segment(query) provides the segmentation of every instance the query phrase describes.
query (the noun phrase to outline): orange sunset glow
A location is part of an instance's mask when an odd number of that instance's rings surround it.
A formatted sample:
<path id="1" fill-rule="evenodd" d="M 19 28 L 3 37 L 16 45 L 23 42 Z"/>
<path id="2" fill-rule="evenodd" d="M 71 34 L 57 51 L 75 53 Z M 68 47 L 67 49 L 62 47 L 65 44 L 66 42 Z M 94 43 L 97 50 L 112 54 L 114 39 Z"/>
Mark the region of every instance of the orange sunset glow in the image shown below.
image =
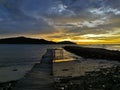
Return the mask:
<path id="1" fill-rule="evenodd" d="M 46 39 L 46 40 L 58 42 L 63 41 L 70 41 L 74 42 L 78 44 L 120 44 L 120 9 L 117 1 L 112 2 L 112 4 L 108 5 L 109 1 L 105 2 L 101 0 L 95 1 L 97 0 L 88 0 L 87 3 L 83 0 L 70 0 L 69 2 L 66 0 L 56 0 L 54 1 L 48 0 L 46 6 L 46 1 L 41 0 L 36 3 L 36 1 L 28 1 L 22 2 L 25 4 L 20 3 L 18 6 L 16 2 L 16 5 L 11 2 L 7 3 L 2 0 L 1 4 L 8 6 L 1 9 L 0 22 L 1 23 L 0 30 L 0 38 L 3 38 L 17 36 L 23 36 L 33 38 L 42 39 Z M 6 9 L 4 8 L 9 8 L 8 11 L 3 11 Z M 3 12 L 6 15 L 2 15 Z"/>

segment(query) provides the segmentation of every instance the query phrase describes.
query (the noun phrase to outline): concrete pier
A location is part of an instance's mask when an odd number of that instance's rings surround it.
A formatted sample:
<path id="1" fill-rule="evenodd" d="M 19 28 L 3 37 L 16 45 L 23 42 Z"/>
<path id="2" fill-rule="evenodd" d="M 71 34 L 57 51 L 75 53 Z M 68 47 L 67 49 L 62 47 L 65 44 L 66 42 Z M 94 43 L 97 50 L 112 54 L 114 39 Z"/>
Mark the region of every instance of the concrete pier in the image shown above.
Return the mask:
<path id="1" fill-rule="evenodd" d="M 53 57 L 53 50 L 49 49 L 51 50 L 47 50 L 47 51 L 43 57 L 42 58 L 40 62 L 41 63 L 36 63 L 33 67 L 31 71 L 27 73 L 25 77 L 19 81 L 17 83 L 13 89 L 11 90 L 54 90 L 54 80 L 52 74 L 52 70 L 53 64 L 52 66 L 53 61 L 52 63 Z"/>

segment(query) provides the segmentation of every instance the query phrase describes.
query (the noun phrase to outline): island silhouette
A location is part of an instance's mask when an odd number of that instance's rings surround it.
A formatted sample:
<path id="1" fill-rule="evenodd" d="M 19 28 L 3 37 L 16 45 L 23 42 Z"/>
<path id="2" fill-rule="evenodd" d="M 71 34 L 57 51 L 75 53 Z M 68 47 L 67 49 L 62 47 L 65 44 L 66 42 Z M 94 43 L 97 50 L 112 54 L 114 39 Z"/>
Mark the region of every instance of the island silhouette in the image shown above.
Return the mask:
<path id="1" fill-rule="evenodd" d="M 76 43 L 68 41 L 56 42 L 50 41 L 43 39 L 27 38 L 29 37 L 19 36 L 21 37 L 16 37 L 6 38 L 0 39 L 0 44 L 76 44 Z"/>

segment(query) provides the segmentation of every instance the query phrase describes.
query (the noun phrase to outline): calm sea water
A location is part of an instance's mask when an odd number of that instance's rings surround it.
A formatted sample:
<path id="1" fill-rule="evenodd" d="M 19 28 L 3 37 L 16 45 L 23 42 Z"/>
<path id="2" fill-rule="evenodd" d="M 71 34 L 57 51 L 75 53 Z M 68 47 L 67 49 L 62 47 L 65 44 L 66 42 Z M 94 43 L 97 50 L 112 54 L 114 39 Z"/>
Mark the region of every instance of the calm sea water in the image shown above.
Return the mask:
<path id="1" fill-rule="evenodd" d="M 27 72 L 31 69 L 34 64 L 35 63 L 39 62 L 41 58 L 41 56 L 45 53 L 47 49 L 52 48 L 59 48 L 63 46 L 64 45 L 43 45 L 45 44 L 41 45 L 13 45 L 1 44 L 0 47 L 0 82 L 4 82 L 8 81 L 15 80 L 22 78 L 25 74 Z M 90 47 L 101 47 L 109 49 L 120 50 L 120 45 L 108 45 L 104 46 L 104 47 L 100 45 L 98 45 L 94 46 L 96 45 Z"/>
<path id="2" fill-rule="evenodd" d="M 58 45 L 0 45 L 0 64 L 3 65 L 3 64 L 6 65 L 11 64 L 9 65 L 14 64 L 25 64 L 39 62 L 41 58 L 41 57 L 46 51 L 46 49 L 53 48 L 59 48 L 62 46 Z"/>
<path id="3" fill-rule="evenodd" d="M 120 52 L 120 44 L 109 45 L 105 44 L 107 45 L 82 45 L 85 47 L 89 47 L 98 48 L 102 48 L 112 50 L 119 50 Z M 81 45 L 80 44 L 80 46 L 81 46 Z"/>
<path id="4" fill-rule="evenodd" d="M 30 70 L 31 70 L 31 69 L 34 64 L 35 63 L 39 62 L 41 58 L 41 56 L 45 53 L 47 49 L 52 48 L 59 48 L 63 46 L 61 45 L 13 45 L 1 44 L 0 47 L 0 82 L 4 82 L 8 81 L 15 80 L 22 78 L 25 74 L 27 72 Z"/>

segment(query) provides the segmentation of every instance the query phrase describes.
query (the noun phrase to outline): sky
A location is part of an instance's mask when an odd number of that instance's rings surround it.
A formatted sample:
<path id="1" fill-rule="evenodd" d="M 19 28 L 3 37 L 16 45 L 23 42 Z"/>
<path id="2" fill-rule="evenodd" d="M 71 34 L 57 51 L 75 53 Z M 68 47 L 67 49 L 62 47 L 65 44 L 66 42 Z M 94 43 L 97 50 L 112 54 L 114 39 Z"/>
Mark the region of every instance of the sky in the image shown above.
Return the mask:
<path id="1" fill-rule="evenodd" d="M 75 42 L 79 44 L 120 44 L 120 0 L 0 0 L 0 38 L 23 36 L 34 38 L 39 38 L 39 39 L 43 38 L 47 40 L 59 42 L 57 41 L 71 41 Z"/>

